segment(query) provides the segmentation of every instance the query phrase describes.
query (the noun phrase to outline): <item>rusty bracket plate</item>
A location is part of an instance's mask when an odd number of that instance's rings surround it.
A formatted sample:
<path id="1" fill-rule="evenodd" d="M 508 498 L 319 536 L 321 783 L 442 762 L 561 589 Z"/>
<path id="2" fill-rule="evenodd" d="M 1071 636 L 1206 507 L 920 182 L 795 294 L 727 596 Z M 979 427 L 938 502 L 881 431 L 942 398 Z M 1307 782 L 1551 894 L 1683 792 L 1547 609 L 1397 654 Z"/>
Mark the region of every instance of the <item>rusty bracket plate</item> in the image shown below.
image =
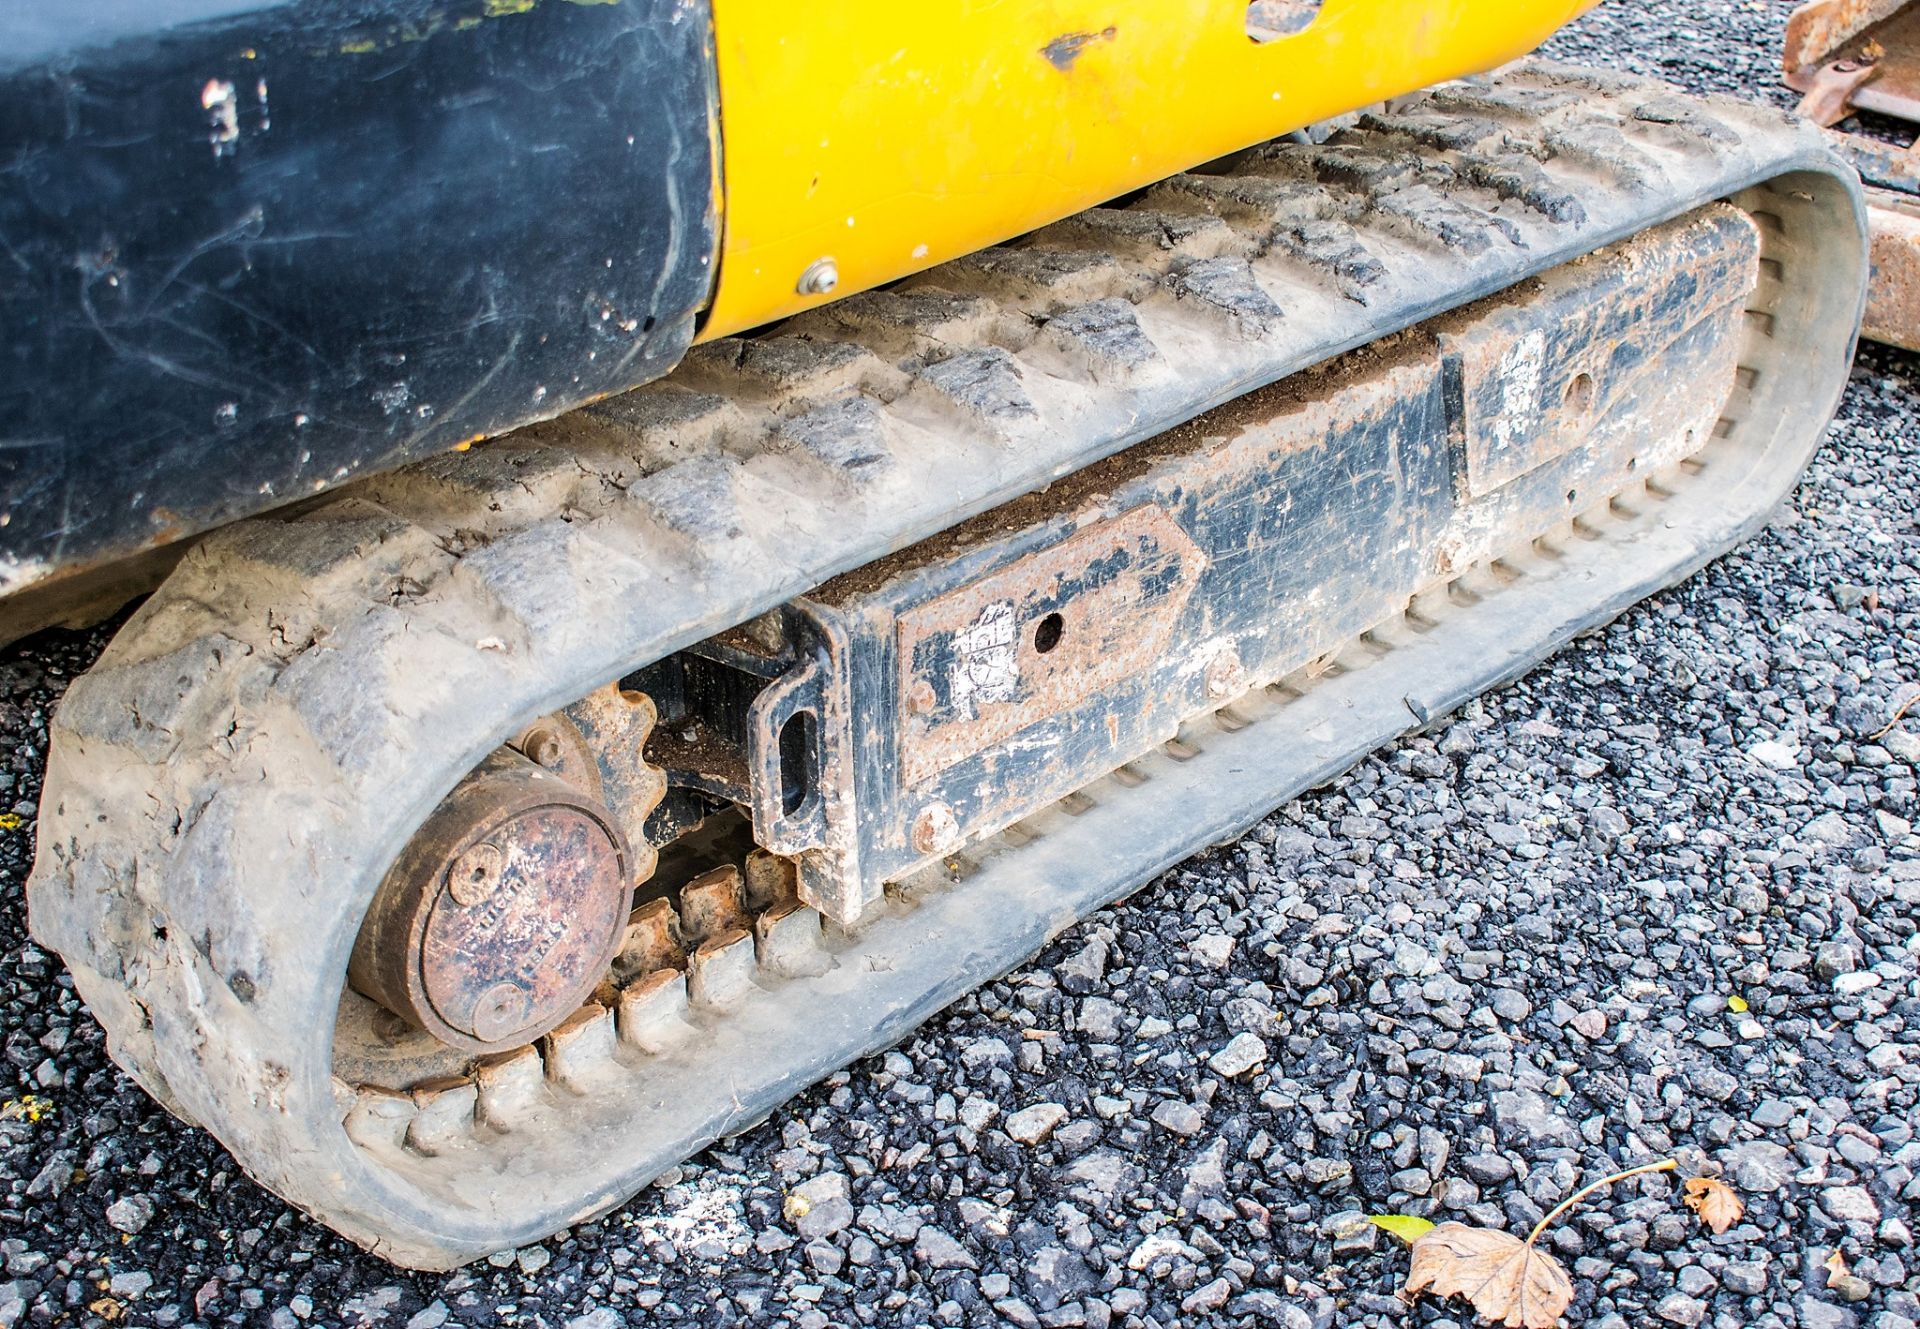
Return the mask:
<path id="1" fill-rule="evenodd" d="M 1815 0 L 1798 8 L 1789 19 L 1783 50 L 1783 82 L 1804 95 L 1798 112 L 1822 126 L 1834 125 L 1856 108 L 1910 120 L 1920 120 L 1920 9 L 1904 0 Z"/>
<path id="2" fill-rule="evenodd" d="M 1162 653 L 1208 559 L 1165 510 L 1144 506 L 1106 521 L 899 616 L 902 727 L 900 757 L 902 783 L 913 786 L 1146 668 Z"/>
<path id="3" fill-rule="evenodd" d="M 762 694 L 753 765 L 774 783 L 777 739 L 793 715 L 813 715 L 815 767 L 788 814 L 757 798 L 755 824 L 783 832 L 769 846 L 798 858 L 801 897 L 835 918 L 857 917 L 889 881 L 1025 818 L 1171 738 L 1185 720 L 1314 662 L 1405 607 L 1411 597 L 1596 503 L 1706 445 L 1735 376 L 1747 300 L 1760 279 L 1758 230 L 1749 216 L 1715 205 L 1304 376 L 1263 389 L 931 540 L 828 584 L 791 606 L 819 643 L 804 667 Z"/>

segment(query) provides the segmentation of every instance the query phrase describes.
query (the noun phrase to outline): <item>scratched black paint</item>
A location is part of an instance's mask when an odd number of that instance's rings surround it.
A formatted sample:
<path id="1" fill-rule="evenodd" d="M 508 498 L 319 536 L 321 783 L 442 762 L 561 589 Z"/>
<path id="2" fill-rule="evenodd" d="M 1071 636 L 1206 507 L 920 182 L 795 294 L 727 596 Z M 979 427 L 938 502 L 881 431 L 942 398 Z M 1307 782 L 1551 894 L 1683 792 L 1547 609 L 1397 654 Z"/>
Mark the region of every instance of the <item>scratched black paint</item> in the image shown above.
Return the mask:
<path id="1" fill-rule="evenodd" d="M 0 589 L 121 556 L 636 385 L 662 373 L 682 354 L 712 278 L 716 226 L 712 27 L 704 0 L 310 0 L 189 0 L 92 6 L 84 19 L 62 0 L 18 0 L 0 11 Z"/>

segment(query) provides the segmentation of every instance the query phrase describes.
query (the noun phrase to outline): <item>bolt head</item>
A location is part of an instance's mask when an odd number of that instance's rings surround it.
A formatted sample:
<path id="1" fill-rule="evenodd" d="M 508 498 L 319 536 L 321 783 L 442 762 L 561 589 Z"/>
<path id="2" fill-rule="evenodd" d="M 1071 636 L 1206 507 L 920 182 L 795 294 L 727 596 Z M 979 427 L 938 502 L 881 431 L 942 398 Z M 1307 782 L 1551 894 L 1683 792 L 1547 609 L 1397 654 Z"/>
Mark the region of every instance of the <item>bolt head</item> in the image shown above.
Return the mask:
<path id="1" fill-rule="evenodd" d="M 465 907 L 472 907 L 489 898 L 499 886 L 505 865 L 505 857 L 497 846 L 483 841 L 464 851 L 448 869 L 448 892 L 455 902 Z"/>
<path id="2" fill-rule="evenodd" d="M 489 988 L 476 1003 L 472 1018 L 472 1034 L 484 1042 L 497 1042 L 505 1039 L 525 1027 L 532 1014 L 532 996 L 523 987 L 511 981 L 502 981 Z"/>
<path id="3" fill-rule="evenodd" d="M 1221 699 L 1235 696 L 1246 689 L 1245 672 L 1237 653 L 1233 648 L 1229 647 L 1222 650 L 1209 664 L 1205 677 L 1208 693 L 1212 699 Z"/>
<path id="4" fill-rule="evenodd" d="M 911 831 L 912 844 L 916 851 L 923 854 L 935 854 L 945 852 L 958 846 L 960 838 L 958 823 L 951 808 L 943 803 L 934 803 L 923 809 L 916 818 Z"/>
<path id="5" fill-rule="evenodd" d="M 814 260 L 803 272 L 795 286 L 799 294 L 813 296 L 829 295 L 839 284 L 839 276 L 835 260 L 830 255 Z"/>

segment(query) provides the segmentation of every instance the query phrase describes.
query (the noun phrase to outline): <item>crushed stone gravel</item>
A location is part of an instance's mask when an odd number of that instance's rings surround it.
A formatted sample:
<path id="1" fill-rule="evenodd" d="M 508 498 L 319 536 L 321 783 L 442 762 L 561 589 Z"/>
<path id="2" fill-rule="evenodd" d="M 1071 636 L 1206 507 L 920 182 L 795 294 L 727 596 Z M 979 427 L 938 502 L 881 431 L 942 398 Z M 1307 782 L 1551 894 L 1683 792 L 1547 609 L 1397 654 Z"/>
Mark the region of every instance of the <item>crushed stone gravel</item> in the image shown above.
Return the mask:
<path id="1" fill-rule="evenodd" d="M 1578 1208 L 1546 1238 L 1579 1286 L 1570 1320 L 1599 1329 L 1665 1324 L 1733 1329 L 1913 1329 L 1918 1321 L 1916 1084 L 1920 1082 L 1920 840 L 1914 834 L 1920 711 L 1890 723 L 1920 685 L 1919 380 L 1911 356 L 1865 348 L 1831 439 L 1789 507 L 1760 539 L 1525 677 L 1281 810 L 1237 843 L 1191 860 L 934 1021 L 900 1048 L 839 1073 L 746 1134 L 707 1151 L 607 1218 L 446 1276 L 409 1275 L 361 1253 L 253 1186 L 207 1136 L 174 1122 L 115 1071 L 57 962 L 27 942 L 21 906 L 49 710 L 107 633 L 51 633 L 0 654 L 0 1103 L 0 1325 L 524 1325 L 604 1329 L 630 1324 L 1146 1326 L 1464 1326 L 1465 1307 L 1398 1300 L 1407 1255 L 1363 1215 L 1403 1211 L 1521 1231 L 1600 1173 L 1670 1153 L 1740 1189 L 1745 1220 L 1713 1238 L 1684 1209 L 1669 1175 L 1638 1177 Z M 1792 104 L 1774 80 L 1784 3 L 1603 5 L 1553 42 L 1553 54 Z"/>

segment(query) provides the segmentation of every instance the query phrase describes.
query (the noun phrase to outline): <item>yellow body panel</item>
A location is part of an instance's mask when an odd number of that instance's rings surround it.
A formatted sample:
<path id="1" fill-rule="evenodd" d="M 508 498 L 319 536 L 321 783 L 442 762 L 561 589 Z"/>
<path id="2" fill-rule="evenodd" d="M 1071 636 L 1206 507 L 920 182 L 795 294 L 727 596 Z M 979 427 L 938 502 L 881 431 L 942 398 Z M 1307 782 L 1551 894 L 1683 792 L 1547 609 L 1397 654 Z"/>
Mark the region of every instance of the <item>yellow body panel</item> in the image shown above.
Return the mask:
<path id="1" fill-rule="evenodd" d="M 714 0 L 723 135 L 724 239 L 716 297 L 702 337 L 733 332 L 888 281 L 994 243 L 1265 138 L 1441 80 L 1494 67 L 1533 48 L 1592 0 L 1328 0 L 1310 27 L 1259 45 L 1248 36 L 1246 0 L 817 0 Z M 832 294 L 801 295 L 803 273 L 825 258 L 838 270 Z"/>

